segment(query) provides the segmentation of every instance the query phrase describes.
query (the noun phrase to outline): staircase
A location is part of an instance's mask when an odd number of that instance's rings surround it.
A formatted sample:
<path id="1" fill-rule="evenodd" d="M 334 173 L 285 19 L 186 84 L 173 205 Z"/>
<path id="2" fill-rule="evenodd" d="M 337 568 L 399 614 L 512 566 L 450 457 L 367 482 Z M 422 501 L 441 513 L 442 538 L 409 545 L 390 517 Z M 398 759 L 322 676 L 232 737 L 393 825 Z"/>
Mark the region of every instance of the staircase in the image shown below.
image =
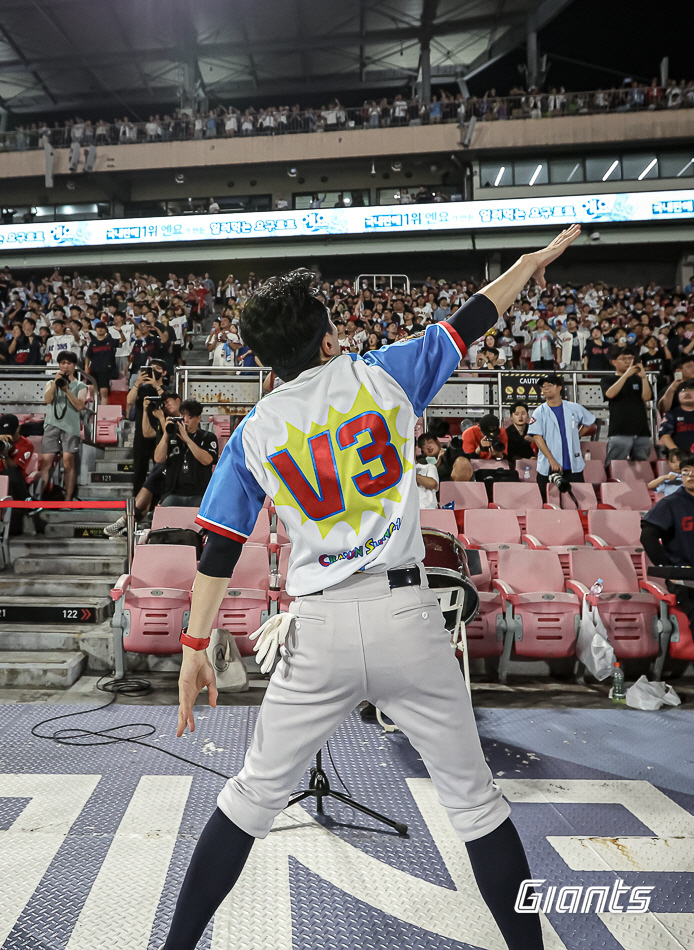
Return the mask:
<path id="1" fill-rule="evenodd" d="M 113 669 L 111 617 L 114 609 L 109 590 L 127 567 L 127 542 L 125 538 L 110 539 L 103 535 L 103 527 L 123 514 L 123 510 L 44 510 L 41 515 L 45 528 L 44 534 L 26 533 L 10 539 L 10 566 L 0 573 L 0 687 L 68 688 L 88 669 L 105 673 Z M 79 483 L 77 491 L 80 500 L 119 501 L 132 497 L 132 433 L 128 422 L 123 446 L 99 448 L 86 484 Z M 195 349 L 184 353 L 188 365 L 207 365 L 206 334 L 195 334 Z M 128 666 L 131 670 L 167 668 L 166 662 L 150 663 L 152 657 L 129 655 Z M 24 518 L 24 529 L 34 531 L 30 519 Z"/>
<path id="2" fill-rule="evenodd" d="M 127 541 L 123 538 L 109 539 L 103 535 L 103 527 L 121 515 L 123 510 L 46 510 L 40 515 L 46 526 L 43 534 L 27 533 L 12 538 L 10 544 L 10 567 L 0 573 L 0 686 L 68 688 L 88 669 L 106 672 L 112 669 L 110 620 L 113 610 L 110 592 L 114 582 L 127 568 Z M 125 500 L 132 495 L 132 476 L 123 470 L 132 462 L 132 448 L 105 448 L 89 484 L 77 487 L 80 500 Z M 104 482 L 98 476 L 118 476 L 118 482 Z M 31 520 L 25 517 L 24 528 L 32 531 Z"/>

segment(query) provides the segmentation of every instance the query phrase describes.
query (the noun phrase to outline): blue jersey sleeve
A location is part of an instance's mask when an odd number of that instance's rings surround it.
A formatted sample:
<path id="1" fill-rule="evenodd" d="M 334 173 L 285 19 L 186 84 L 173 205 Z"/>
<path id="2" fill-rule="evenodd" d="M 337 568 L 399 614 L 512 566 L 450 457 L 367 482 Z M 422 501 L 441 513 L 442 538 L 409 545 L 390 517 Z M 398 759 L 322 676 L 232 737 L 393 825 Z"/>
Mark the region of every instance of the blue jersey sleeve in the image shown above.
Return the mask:
<path id="1" fill-rule="evenodd" d="M 401 386 L 411 403 L 416 414 L 420 415 L 456 369 L 461 359 L 467 353 L 466 348 L 456 331 L 445 322 L 427 326 L 425 333 L 407 340 L 391 344 L 378 350 L 367 352 L 363 358 L 366 363 L 379 366 Z"/>
<path id="2" fill-rule="evenodd" d="M 209 530 L 241 543 L 245 542 L 252 532 L 265 499 L 265 492 L 259 485 L 246 465 L 243 443 L 243 430 L 246 422 L 253 413 L 249 413 L 234 431 L 221 456 L 205 493 L 195 522 Z"/>

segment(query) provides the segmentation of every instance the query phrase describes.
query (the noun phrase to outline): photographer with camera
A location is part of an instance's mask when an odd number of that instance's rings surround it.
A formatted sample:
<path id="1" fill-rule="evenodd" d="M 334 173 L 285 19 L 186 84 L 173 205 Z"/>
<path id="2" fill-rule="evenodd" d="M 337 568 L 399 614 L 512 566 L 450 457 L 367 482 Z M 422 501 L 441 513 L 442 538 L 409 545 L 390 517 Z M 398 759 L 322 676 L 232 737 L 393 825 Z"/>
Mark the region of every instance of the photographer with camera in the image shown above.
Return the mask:
<path id="1" fill-rule="evenodd" d="M 173 390 L 165 390 L 161 395 L 145 396 L 143 400 L 142 425 L 142 434 L 144 439 L 153 440 L 160 438 L 165 429 L 167 419 L 179 416 L 181 397 Z M 135 497 L 135 521 L 139 524 L 164 492 L 166 485 L 165 467 L 167 463 L 155 463 Z M 105 526 L 103 530 L 107 537 L 127 536 L 126 516 L 121 516 L 114 522 Z"/>
<path id="2" fill-rule="evenodd" d="M 29 439 L 21 435 L 19 419 L 13 414 L 5 414 L 0 417 L 0 474 L 7 475 L 9 479 L 9 493 L 14 500 L 26 500 L 29 496 L 27 469 L 34 453 L 33 446 Z M 12 509 L 10 517 L 10 535 L 20 534 L 22 530 L 22 509 Z"/>
<path id="3" fill-rule="evenodd" d="M 543 501 L 547 501 L 547 484 L 553 474 L 558 474 L 565 483 L 584 481 L 583 472 L 585 465 L 580 445 L 580 438 L 595 421 L 594 415 L 579 404 L 562 400 L 563 380 L 556 374 L 549 374 L 538 381 L 544 402 L 534 409 L 528 428 L 528 435 L 532 435 L 539 450 L 537 465 L 537 482 Z"/>
<path id="4" fill-rule="evenodd" d="M 200 427 L 203 406 L 196 400 L 186 400 L 180 406 L 181 416 L 173 418 L 165 424 L 165 430 L 154 451 L 154 463 L 166 463 L 166 475 L 165 492 L 160 504 L 166 506 L 199 507 L 212 474 L 212 468 L 218 459 L 218 444 L 216 435 Z"/>
<path id="5" fill-rule="evenodd" d="M 501 429 L 498 417 L 490 412 L 481 418 L 479 424 L 471 426 L 464 430 L 462 438 L 462 450 L 469 459 L 489 459 L 506 460 L 508 455 L 508 435 L 506 431 Z"/>
<path id="6" fill-rule="evenodd" d="M 87 386 L 75 377 L 77 358 L 74 353 L 69 351 L 61 354 L 59 358 L 59 371 L 51 382 L 47 382 L 44 398 L 47 407 L 45 416 L 40 474 L 42 498 L 48 485 L 50 469 L 56 454 L 62 452 L 65 480 L 64 490 L 66 502 L 73 499 L 76 481 L 75 454 L 79 451 L 81 428 L 80 414 L 84 407 L 87 395 Z"/>
<path id="7" fill-rule="evenodd" d="M 145 482 L 154 451 L 156 432 L 151 415 L 151 408 L 147 411 L 150 427 L 155 431 L 155 435 L 145 436 L 143 429 L 144 399 L 163 395 L 166 364 L 161 360 L 155 360 L 140 370 L 127 397 L 126 404 L 129 413 L 134 412 L 135 429 L 133 443 L 133 492 L 136 497 Z"/>

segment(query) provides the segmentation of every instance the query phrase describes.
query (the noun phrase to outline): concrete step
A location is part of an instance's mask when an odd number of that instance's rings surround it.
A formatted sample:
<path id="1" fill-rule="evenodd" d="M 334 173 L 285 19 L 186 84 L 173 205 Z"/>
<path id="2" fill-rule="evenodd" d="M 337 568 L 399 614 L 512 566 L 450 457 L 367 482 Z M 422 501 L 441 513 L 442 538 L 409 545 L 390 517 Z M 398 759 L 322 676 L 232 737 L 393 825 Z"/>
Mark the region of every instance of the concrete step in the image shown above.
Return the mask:
<path id="1" fill-rule="evenodd" d="M 74 526 L 84 524 L 108 524 L 117 519 L 123 512 L 122 508 L 113 509 L 77 509 L 73 510 L 43 509 L 40 519 L 48 525 L 69 525 Z"/>
<path id="2" fill-rule="evenodd" d="M 60 556 L 61 561 L 68 562 L 72 556 L 83 556 L 88 555 L 101 557 L 105 556 L 124 555 L 127 550 L 127 542 L 125 538 L 110 539 L 105 537 L 99 538 L 69 538 L 31 537 L 19 536 L 11 539 L 10 546 L 10 558 Z M 53 573 L 49 566 L 48 573 Z"/>
<path id="3" fill-rule="evenodd" d="M 69 652 L 59 651 L 0 651 L 0 686 L 5 687 L 10 686 L 35 688 L 67 688 L 78 680 L 87 665 L 87 656 L 80 651 Z"/>
<path id="4" fill-rule="evenodd" d="M 132 460 L 133 453 L 131 446 L 127 447 L 123 446 L 109 446 L 104 448 L 104 457 L 103 462 L 122 462 Z"/>
<path id="5" fill-rule="evenodd" d="M 132 460 L 105 460 L 95 462 L 95 473 L 128 473 L 133 471 L 133 464 Z"/>
<path id="6" fill-rule="evenodd" d="M 74 555 L 69 557 L 59 558 L 52 556 L 25 556 L 17 558 L 13 563 L 14 573 L 23 576 L 27 575 L 40 576 L 45 580 L 51 575 L 69 574 L 74 575 L 84 575 L 90 577 L 107 577 L 114 581 L 126 570 L 126 557 L 106 556 L 101 557 L 85 555 Z"/>
<path id="7" fill-rule="evenodd" d="M 131 472 L 108 472 L 99 471 L 90 473 L 90 485 L 97 485 L 115 484 L 123 487 L 127 486 L 132 493 L 132 488 L 134 476 Z"/>
<path id="8" fill-rule="evenodd" d="M 118 512 L 114 512 L 111 516 L 109 521 L 104 520 L 99 522 L 85 521 L 80 524 L 62 524 L 46 525 L 43 537 L 48 538 L 66 538 L 70 539 L 89 538 L 105 538 L 103 531 L 106 524 L 115 521 L 118 516 Z"/>
<path id="9" fill-rule="evenodd" d="M 68 624 L 57 626 L 50 624 L 22 624 L 3 623 L 0 627 L 0 652 L 54 651 L 59 652 L 74 652 L 81 649 L 88 654 L 90 645 L 95 639 L 102 639 L 110 643 L 112 639 L 112 629 L 109 621 L 99 624 Z"/>
<path id="10" fill-rule="evenodd" d="M 3 629 L 8 625 L 45 625 L 65 627 L 78 625 L 87 628 L 110 619 L 115 607 L 110 596 L 95 597 L 89 598 L 68 592 L 65 596 L 44 595 L 39 598 L 30 595 L 0 594 L 0 619 Z"/>
<path id="11" fill-rule="evenodd" d="M 106 500 L 110 501 L 117 500 L 125 500 L 132 496 L 132 486 L 127 484 L 89 484 L 91 485 L 80 486 L 79 493 L 80 500 Z"/>
<path id="12" fill-rule="evenodd" d="M 9 597 L 29 597 L 41 600 L 50 597 L 58 598 L 64 601 L 72 599 L 95 599 L 108 598 L 113 585 L 114 577 L 86 577 L 82 575 L 63 574 L 54 576 L 41 574 L 35 577 L 28 575 L 19 576 L 8 571 L 0 573 L 0 598 Z"/>

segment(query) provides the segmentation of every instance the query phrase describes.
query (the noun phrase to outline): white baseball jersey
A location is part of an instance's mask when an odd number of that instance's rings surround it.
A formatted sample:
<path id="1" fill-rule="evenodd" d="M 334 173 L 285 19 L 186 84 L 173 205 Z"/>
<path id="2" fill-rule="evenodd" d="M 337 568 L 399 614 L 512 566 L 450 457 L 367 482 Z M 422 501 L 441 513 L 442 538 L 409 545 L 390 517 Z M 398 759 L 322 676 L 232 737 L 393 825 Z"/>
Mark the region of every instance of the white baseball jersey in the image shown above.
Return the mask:
<path id="1" fill-rule="evenodd" d="M 359 356 L 347 353 L 309 370 L 265 396 L 236 428 L 219 461 L 200 508 L 197 524 L 243 543 L 251 533 L 266 495 L 271 497 L 292 543 L 286 586 L 288 595 L 301 596 L 336 585 L 358 570 L 381 572 L 423 559 L 424 551 L 419 518 L 419 500 L 414 459 L 414 426 L 419 416 L 455 369 L 467 349 L 452 326 L 441 321 L 417 337 Z"/>

